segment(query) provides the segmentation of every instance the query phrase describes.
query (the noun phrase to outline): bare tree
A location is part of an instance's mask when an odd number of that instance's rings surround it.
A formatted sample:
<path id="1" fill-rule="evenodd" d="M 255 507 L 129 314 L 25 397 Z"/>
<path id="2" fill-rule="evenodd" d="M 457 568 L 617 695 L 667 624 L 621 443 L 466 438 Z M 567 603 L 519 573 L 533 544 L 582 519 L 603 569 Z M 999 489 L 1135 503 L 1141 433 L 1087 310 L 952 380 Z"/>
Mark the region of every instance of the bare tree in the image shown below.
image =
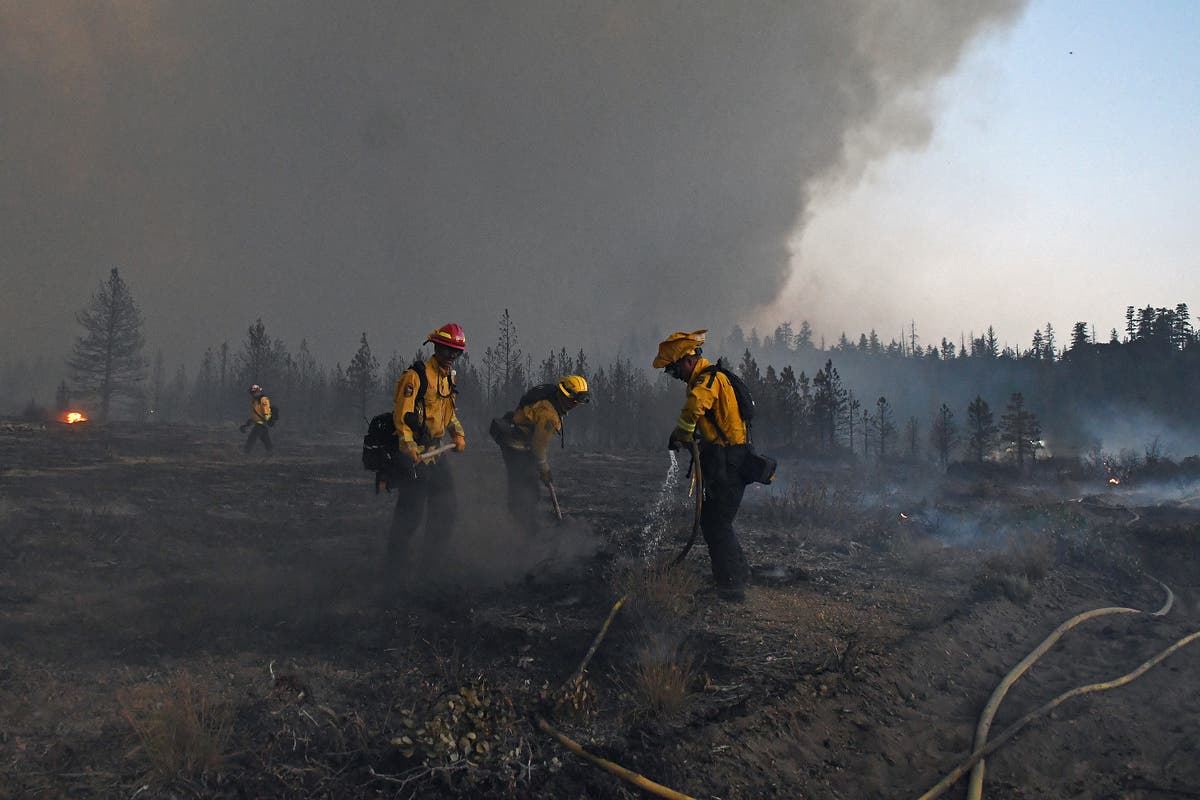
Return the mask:
<path id="1" fill-rule="evenodd" d="M 886 460 L 890 443 L 895 436 L 897 431 L 895 423 L 894 413 L 885 397 L 880 396 L 876 402 L 877 409 L 874 419 L 877 435 L 878 452 L 881 461 Z"/>
<path id="2" fill-rule="evenodd" d="M 120 276 L 118 268 L 113 268 L 108 279 L 102 282 L 86 307 L 77 313 L 76 319 L 85 328 L 85 335 L 76 339 L 73 354 L 68 361 L 78 388 L 97 397 L 100 403 L 99 419 L 107 420 L 113 399 L 120 396 L 134 398 L 140 396 L 140 387 L 146 376 L 147 361 L 142 354 L 144 343 L 142 316 L 127 285 Z"/>
<path id="3" fill-rule="evenodd" d="M 931 443 L 938 456 L 941 467 L 945 469 L 948 464 L 950 452 L 958 440 L 957 427 L 953 420 L 954 415 L 946 404 L 942 404 L 934 418 L 930 433 Z"/>

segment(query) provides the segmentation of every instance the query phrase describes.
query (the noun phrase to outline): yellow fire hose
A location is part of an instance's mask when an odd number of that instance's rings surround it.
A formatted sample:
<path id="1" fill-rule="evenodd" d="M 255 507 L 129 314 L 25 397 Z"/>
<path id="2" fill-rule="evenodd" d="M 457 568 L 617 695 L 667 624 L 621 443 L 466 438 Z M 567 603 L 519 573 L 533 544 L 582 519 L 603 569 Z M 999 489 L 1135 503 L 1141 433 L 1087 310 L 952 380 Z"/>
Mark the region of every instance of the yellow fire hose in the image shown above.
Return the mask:
<path id="1" fill-rule="evenodd" d="M 1067 631 L 1086 620 L 1109 614 L 1142 613 L 1141 610 L 1121 607 L 1108 607 L 1093 610 L 1076 615 L 1058 627 L 1036 648 L 1011 670 L 993 692 L 980 717 L 975 734 L 973 749 L 978 750 L 985 746 L 994 716 L 1009 688 Z M 967 800 L 979 800 L 982 796 L 982 786 L 986 763 L 980 758 L 972 770 L 968 787 Z M 1167 595 L 1164 605 L 1150 616 L 1159 617 L 1163 616 L 1170 610 L 1175 596 L 1168 587 L 1155 579 L 1151 578 L 1165 590 Z"/>
<path id="2" fill-rule="evenodd" d="M 1144 613 L 1140 610 L 1122 607 L 1106 607 L 1082 613 L 1071 618 L 1059 626 L 1006 675 L 993 692 L 982 713 L 975 732 L 974 751 L 969 759 L 919 799 L 932 800 L 956 782 L 968 768 L 972 769 L 967 795 L 968 800 L 980 800 L 985 767 L 983 759 L 1033 718 L 1075 695 L 1090 691 L 1114 688 L 1132 680 L 1187 642 L 1185 641 L 1170 649 L 1135 672 L 1118 681 L 1096 684 L 1067 692 L 1008 728 L 999 738 L 988 744 L 987 737 L 996 712 L 1008 689 L 1067 631 L 1088 619 L 1114 614 Z M 1174 596 L 1169 587 L 1153 578 L 1165 591 L 1167 596 L 1164 605 L 1150 616 L 1163 617 L 1172 607 Z"/>
<path id="3" fill-rule="evenodd" d="M 995 751 L 1012 738 L 1031 721 L 1051 710 L 1070 698 L 1087 693 L 1117 688 L 1134 680 L 1175 652 L 1200 637 L 1200 631 L 1196 631 L 1184 637 L 1162 651 L 1130 673 L 1109 681 L 1087 685 L 1070 690 L 1023 716 L 985 746 L 973 753 L 935 786 L 920 796 L 919 800 L 932 800 L 938 797 L 954 784 L 975 764 Z"/>
<path id="4" fill-rule="evenodd" d="M 689 796 L 663 786 L 617 764 L 589 753 L 581 746 L 554 728 L 541 714 L 535 716 L 539 729 L 551 736 L 577 755 L 639 788 L 669 800 L 695 800 Z M 678 556 L 669 563 L 668 570 L 679 564 L 687 554 L 698 537 L 703 500 L 703 490 L 701 470 L 697 443 L 693 441 L 690 446 L 692 458 L 692 474 L 691 489 L 696 498 L 694 520 L 690 539 Z M 581 679 L 588 665 L 608 631 L 613 620 L 620 609 L 633 593 L 627 593 L 616 601 L 578 667 L 564 684 L 564 688 Z"/>
<path id="5" fill-rule="evenodd" d="M 580 757 L 606 770 L 637 787 L 669 800 L 695 800 L 691 796 L 683 794 L 650 780 L 615 763 L 589 753 L 578 744 L 554 728 L 543 717 L 538 717 L 538 726 L 544 732 L 555 738 L 566 747 Z"/>

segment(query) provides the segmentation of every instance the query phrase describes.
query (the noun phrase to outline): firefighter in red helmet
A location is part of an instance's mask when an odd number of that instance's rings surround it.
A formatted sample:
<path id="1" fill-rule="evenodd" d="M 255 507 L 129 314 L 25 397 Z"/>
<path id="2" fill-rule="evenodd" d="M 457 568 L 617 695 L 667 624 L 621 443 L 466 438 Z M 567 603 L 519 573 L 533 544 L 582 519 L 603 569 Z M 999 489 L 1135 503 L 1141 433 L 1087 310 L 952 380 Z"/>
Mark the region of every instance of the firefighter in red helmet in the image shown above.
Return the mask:
<path id="1" fill-rule="evenodd" d="M 424 342 L 434 344 L 433 356 L 423 361 L 417 361 L 399 376 L 395 388 L 393 418 L 401 456 L 412 462 L 412 468 L 403 470 L 396 485 L 397 499 L 390 531 L 387 556 L 389 574 L 412 567 L 408 557 L 410 542 L 424 518 L 425 524 L 421 561 L 432 568 L 453 534 L 456 512 L 453 476 L 445 457 L 427 455 L 449 437 L 456 451 L 466 450 L 465 430 L 456 416 L 455 360 L 466 350 L 466 337 L 457 323 L 448 323 L 431 332 Z"/>

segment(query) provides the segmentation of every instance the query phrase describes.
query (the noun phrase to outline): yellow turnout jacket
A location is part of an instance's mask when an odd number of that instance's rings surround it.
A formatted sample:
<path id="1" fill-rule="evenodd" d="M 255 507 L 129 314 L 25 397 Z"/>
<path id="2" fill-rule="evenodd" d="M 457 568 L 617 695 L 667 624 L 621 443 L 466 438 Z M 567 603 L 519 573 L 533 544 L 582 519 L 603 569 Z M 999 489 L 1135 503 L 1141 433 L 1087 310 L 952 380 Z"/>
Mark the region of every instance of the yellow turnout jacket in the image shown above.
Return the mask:
<path id="1" fill-rule="evenodd" d="M 701 357 L 698 361 L 687 384 L 687 398 L 677 424 L 678 428 L 689 433 L 699 430 L 701 440 L 706 443 L 721 445 L 735 445 L 746 444 L 748 440 L 746 426 L 738 407 L 736 395 L 728 378 L 719 371 L 704 372 L 715 364 Z"/>
<path id="2" fill-rule="evenodd" d="M 427 382 L 423 405 L 424 420 L 430 441 L 435 442 L 448 432 L 453 436 L 465 438 L 465 431 L 456 416 L 455 400 L 449 373 L 443 374 L 435 359 L 431 357 L 423 363 Z M 406 415 L 416 410 L 419 417 L 421 412 L 417 403 L 420 384 L 419 376 L 411 369 L 406 369 L 397 380 L 394 398 L 393 419 L 402 450 L 416 447 L 419 453 L 426 449 L 426 445 L 417 442 L 417 435 L 406 421 Z"/>

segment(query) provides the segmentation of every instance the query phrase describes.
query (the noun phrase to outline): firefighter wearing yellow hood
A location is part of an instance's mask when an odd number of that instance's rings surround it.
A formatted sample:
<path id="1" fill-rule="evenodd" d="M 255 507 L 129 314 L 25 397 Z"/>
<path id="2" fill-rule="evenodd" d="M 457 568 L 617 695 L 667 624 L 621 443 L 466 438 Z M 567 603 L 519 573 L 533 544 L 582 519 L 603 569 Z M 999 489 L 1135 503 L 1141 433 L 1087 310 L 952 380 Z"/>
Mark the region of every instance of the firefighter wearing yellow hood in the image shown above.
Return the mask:
<path id="1" fill-rule="evenodd" d="M 747 456 L 748 428 L 739 410 L 736 393 L 728 377 L 714 364 L 701 356 L 706 330 L 691 332 L 675 332 L 660 344 L 652 366 L 685 383 L 687 387 L 685 403 L 667 444 L 671 450 L 687 447 L 694 441 L 698 442 L 704 491 L 700 525 L 709 552 L 718 596 L 731 601 L 742 601 L 750 570 L 733 526 L 746 487 L 740 472 Z"/>

